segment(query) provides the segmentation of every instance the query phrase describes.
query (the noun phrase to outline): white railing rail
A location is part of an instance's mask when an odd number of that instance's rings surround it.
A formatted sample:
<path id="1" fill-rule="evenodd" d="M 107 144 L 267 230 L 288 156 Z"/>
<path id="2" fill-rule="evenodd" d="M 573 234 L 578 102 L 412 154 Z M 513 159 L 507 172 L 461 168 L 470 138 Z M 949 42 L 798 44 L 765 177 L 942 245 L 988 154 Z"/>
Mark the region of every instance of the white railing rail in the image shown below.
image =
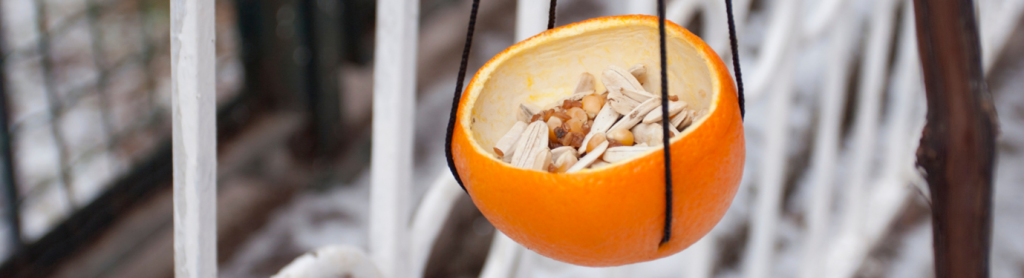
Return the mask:
<path id="1" fill-rule="evenodd" d="M 822 277 L 824 269 L 821 265 L 819 255 L 824 248 L 826 234 L 831 215 L 830 206 L 832 202 L 834 173 L 840 145 L 840 122 L 845 111 L 844 102 L 846 98 L 847 79 L 850 70 L 849 63 L 853 62 L 850 56 L 855 40 L 855 18 L 848 14 L 837 19 L 835 31 L 832 35 L 828 63 L 834 65 L 827 69 L 821 97 L 819 101 L 820 120 L 816 128 L 816 140 L 813 146 L 811 165 L 815 174 L 811 185 L 811 198 L 808 211 L 808 235 L 802 258 L 804 263 L 801 267 L 800 277 L 805 278 Z"/>
<path id="2" fill-rule="evenodd" d="M 382 0 L 377 2 L 374 80 L 372 138 L 373 142 L 371 151 L 369 253 L 384 277 L 411 277 L 408 228 L 410 196 L 413 170 L 413 147 L 415 115 L 416 50 L 418 34 L 419 0 Z"/>
<path id="3" fill-rule="evenodd" d="M 455 203 L 464 193 L 449 172 L 442 171 L 428 190 L 416 211 L 411 227 L 411 241 L 410 245 L 412 270 L 414 274 L 423 273 L 435 240 L 442 229 L 446 219 Z"/>
<path id="4" fill-rule="evenodd" d="M 294 260 L 277 274 L 271 278 L 318 278 L 341 277 L 364 278 L 383 278 L 373 261 L 369 258 L 365 252 L 357 248 L 349 246 L 327 246 L 305 254 Z"/>
<path id="5" fill-rule="evenodd" d="M 215 58 L 214 1 L 190 0 L 171 0 L 171 37 L 173 170 L 173 182 L 174 268 L 176 277 L 213 277 L 217 274 L 216 223 L 216 167 Z"/>

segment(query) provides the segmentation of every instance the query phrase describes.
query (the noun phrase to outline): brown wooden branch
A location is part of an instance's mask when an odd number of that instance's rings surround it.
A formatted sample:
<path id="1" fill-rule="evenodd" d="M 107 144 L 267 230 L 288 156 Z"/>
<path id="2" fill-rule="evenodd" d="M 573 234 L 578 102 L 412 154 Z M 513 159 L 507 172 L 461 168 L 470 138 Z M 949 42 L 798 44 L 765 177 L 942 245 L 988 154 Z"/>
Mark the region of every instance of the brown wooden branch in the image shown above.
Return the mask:
<path id="1" fill-rule="evenodd" d="M 989 277 L 989 254 L 992 230 L 992 187 L 995 152 L 995 139 L 998 128 L 995 110 L 982 73 L 979 33 L 972 0 L 945 0 L 941 1 L 915 0 L 914 5 L 919 50 L 927 94 L 927 121 L 917 154 L 918 163 L 926 172 L 932 199 L 933 237 L 936 276 L 940 278 L 949 277 Z"/>

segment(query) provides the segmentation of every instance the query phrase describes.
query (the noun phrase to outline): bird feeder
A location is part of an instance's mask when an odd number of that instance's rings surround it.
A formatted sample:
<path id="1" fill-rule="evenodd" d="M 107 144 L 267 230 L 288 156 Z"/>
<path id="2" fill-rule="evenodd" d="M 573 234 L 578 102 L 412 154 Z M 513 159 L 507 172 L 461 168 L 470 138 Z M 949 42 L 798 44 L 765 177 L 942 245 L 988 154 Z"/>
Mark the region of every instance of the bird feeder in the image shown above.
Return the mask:
<path id="1" fill-rule="evenodd" d="M 581 71 L 598 76 L 611 65 L 646 64 L 651 72 L 660 72 L 659 18 L 654 16 L 628 15 L 592 19 L 548 30 L 508 48 L 494 57 L 478 70 L 459 101 L 451 143 L 451 152 L 459 177 L 476 206 L 495 227 L 512 239 L 535 252 L 560 261 L 587 266 L 612 266 L 647 261 L 669 256 L 686 248 L 708 233 L 723 216 L 734 198 L 742 175 L 745 153 L 742 119 L 734 82 L 721 58 L 702 40 L 679 25 L 665 21 L 668 93 L 684 101 L 695 109 L 708 111 L 694 120 L 690 127 L 670 139 L 671 195 L 666 196 L 664 149 L 659 146 L 630 160 L 620 161 L 604 167 L 571 173 L 555 173 L 517 168 L 496 158 L 493 146 L 517 120 L 517 109 L 522 102 L 542 106 L 571 94 Z M 650 92 L 661 92 L 661 75 L 650 73 Z M 666 221 L 672 221 L 667 236 Z M 665 205 L 671 197 L 671 208 Z"/>

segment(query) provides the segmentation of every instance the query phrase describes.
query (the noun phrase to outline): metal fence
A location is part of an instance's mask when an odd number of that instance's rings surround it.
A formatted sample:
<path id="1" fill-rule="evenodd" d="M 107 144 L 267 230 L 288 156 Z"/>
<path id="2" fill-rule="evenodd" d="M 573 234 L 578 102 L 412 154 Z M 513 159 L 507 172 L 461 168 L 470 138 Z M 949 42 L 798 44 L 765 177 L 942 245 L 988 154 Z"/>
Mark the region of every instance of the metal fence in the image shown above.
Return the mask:
<path id="1" fill-rule="evenodd" d="M 53 273 L 61 264 L 73 259 L 127 215 L 172 187 L 172 47 L 176 39 L 172 34 L 171 0 L 26 0 L 0 2 L 0 45 L 1 107 L 0 132 L 0 240 L 0 277 L 38 277 Z M 342 60 L 364 65 L 373 46 L 363 45 L 374 5 L 372 0 L 327 1 L 309 0 L 204 0 L 202 6 L 213 8 L 214 51 L 214 86 L 216 117 L 202 120 L 215 122 L 218 145 L 241 141 L 243 131 L 262 119 L 285 115 L 301 118 L 294 133 L 285 134 L 289 152 L 312 167 L 328 168 L 346 140 L 338 73 Z M 168 228 L 172 218 L 168 212 L 166 224 Z"/>
<path id="2" fill-rule="evenodd" d="M 170 141 L 170 63 L 169 6 L 166 1 L 140 0 L 33 0 L 29 1 L 4 1 L 2 6 L 3 46 L 1 70 L 6 78 L 2 88 L 8 127 L 0 130 L 0 137 L 11 152 L 3 158 L 6 172 L 3 221 L 4 243 L 0 245 L 0 257 L 4 258 L 22 245 L 36 241 L 75 212 L 89 204 L 130 171 L 151 157 Z M 232 1 L 218 1 L 217 21 L 229 24 L 218 24 L 217 57 L 217 98 L 222 102 L 238 96 L 243 71 L 238 56 Z"/>

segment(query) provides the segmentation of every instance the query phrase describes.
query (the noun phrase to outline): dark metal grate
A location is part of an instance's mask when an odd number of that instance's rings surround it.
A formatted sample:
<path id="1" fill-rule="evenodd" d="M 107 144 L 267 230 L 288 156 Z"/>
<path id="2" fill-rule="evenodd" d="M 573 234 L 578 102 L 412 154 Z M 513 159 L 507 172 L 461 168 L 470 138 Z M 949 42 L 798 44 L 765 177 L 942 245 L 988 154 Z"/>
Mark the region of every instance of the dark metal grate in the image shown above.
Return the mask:
<path id="1" fill-rule="evenodd" d="M 0 64 L 5 80 L 2 90 L 9 129 L 0 130 L 0 141 L 8 137 L 12 153 L 4 161 L 12 161 L 13 177 L 3 184 L 6 190 L 0 232 L 5 234 L 0 249 L 0 260 L 18 246 L 36 240 L 77 210 L 86 206 L 111 186 L 112 182 L 153 154 L 170 136 L 170 66 L 169 7 L 167 1 L 145 0 L 33 0 L 29 1 L 5 1 L 0 12 L 3 28 L 3 59 Z M 237 96 L 242 77 L 241 63 L 236 50 L 234 10 L 230 1 L 218 1 L 217 15 L 218 27 L 218 102 L 223 103 Z"/>

